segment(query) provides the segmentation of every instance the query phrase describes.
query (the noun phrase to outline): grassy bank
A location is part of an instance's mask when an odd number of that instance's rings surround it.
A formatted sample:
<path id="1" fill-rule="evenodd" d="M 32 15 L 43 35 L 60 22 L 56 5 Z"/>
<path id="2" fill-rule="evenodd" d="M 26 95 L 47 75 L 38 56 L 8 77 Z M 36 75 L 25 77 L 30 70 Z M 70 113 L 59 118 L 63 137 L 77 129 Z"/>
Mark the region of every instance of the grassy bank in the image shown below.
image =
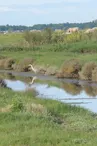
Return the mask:
<path id="1" fill-rule="evenodd" d="M 33 64 L 36 69 L 40 73 L 42 73 L 48 75 L 56 75 L 57 77 L 78 78 L 84 80 L 88 80 L 97 81 L 96 73 L 97 73 L 97 47 L 96 36 L 96 32 L 93 34 L 79 34 L 81 33 L 68 35 L 67 36 L 60 34 L 61 37 L 64 38 L 64 42 L 58 38 L 56 38 L 60 40 L 58 42 L 54 42 L 54 40 L 48 40 L 49 37 L 53 38 L 53 35 L 56 35 L 56 32 L 52 32 L 52 35 L 48 37 L 48 36 L 47 32 L 43 31 L 45 32 L 37 33 L 36 32 L 29 34 L 28 32 L 26 37 L 27 38 L 25 38 L 23 33 L 16 33 L 18 34 L 13 33 L 9 33 L 5 35 L 0 35 L 0 69 L 12 69 L 16 71 L 29 71 L 28 66 L 28 64 Z M 40 35 L 44 35 L 43 36 L 42 40 L 38 38 L 41 38 Z M 91 62 L 96 63 L 93 67 Z M 76 65 L 78 67 L 80 62 L 80 67 L 76 69 Z"/>
<path id="2" fill-rule="evenodd" d="M 18 63 L 18 61 L 24 58 L 31 58 L 35 59 L 36 63 L 42 65 L 44 64 L 45 65 L 49 64 L 53 66 L 54 65 L 60 67 L 60 66 L 63 62 L 64 61 L 68 59 L 69 60 L 74 58 L 78 59 L 84 63 L 86 62 L 93 61 L 97 62 L 97 46 L 96 35 L 90 34 L 92 35 L 90 39 L 86 38 L 89 37 L 87 33 L 87 36 L 88 37 L 84 36 L 85 38 L 80 40 L 76 40 L 76 34 L 68 35 L 67 37 L 71 40 L 69 40 L 63 37 L 66 37 L 61 35 L 63 34 L 60 33 L 60 36 L 64 38 L 64 42 L 61 42 L 61 40 L 58 42 L 45 42 L 45 41 L 41 44 L 39 44 L 39 42 L 35 44 L 35 42 L 32 42 L 32 44 L 29 44 L 29 39 L 28 42 L 26 41 L 23 33 L 9 33 L 5 35 L 1 34 L 0 35 L 0 58 L 1 56 L 10 57 L 16 59 Z M 86 34 L 82 34 L 82 35 L 86 35 Z M 36 34 L 38 35 L 37 32 Z M 28 38 L 30 39 L 29 36 Z M 32 37 L 31 39 L 33 39 Z M 59 33 L 58 34 L 59 36 Z M 37 41 L 37 38 L 36 39 Z"/>
<path id="3" fill-rule="evenodd" d="M 33 146 L 31 145 L 40 146 L 59 146 L 70 145 L 74 146 L 76 145 L 85 146 L 89 146 L 91 145 L 96 146 L 97 140 L 96 135 L 97 137 L 97 115 L 91 113 L 81 108 L 73 107 L 57 102 L 58 101 L 45 100 L 34 98 L 34 94 L 32 95 L 33 91 L 21 93 L 21 92 L 17 93 L 12 91 L 8 89 L 4 89 L 0 88 L 0 146 L 8 146 L 12 145 L 17 146 L 22 146 L 26 145 Z"/>

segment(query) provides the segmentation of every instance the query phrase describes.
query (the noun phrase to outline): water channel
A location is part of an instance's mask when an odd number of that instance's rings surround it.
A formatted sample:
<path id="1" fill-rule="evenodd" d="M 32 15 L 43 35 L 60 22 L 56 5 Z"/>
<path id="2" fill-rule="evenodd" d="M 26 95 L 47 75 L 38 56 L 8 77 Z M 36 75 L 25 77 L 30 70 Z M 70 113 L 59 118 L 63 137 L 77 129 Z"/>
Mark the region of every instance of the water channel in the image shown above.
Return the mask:
<path id="1" fill-rule="evenodd" d="M 3 80 L 9 88 L 13 90 L 18 92 L 20 91 L 24 91 L 28 90 L 33 89 L 38 93 L 37 96 L 37 97 L 46 99 L 46 98 L 60 101 L 61 102 L 83 107 L 95 113 L 97 113 L 97 83 L 93 83 L 86 81 L 79 81 L 75 79 L 58 79 L 54 77 L 51 76 L 35 75 L 30 72 L 28 73 L 21 72 L 23 73 L 14 72 L 10 71 L 2 71 L 4 70 L 0 71 L 0 79 L 4 79 Z"/>

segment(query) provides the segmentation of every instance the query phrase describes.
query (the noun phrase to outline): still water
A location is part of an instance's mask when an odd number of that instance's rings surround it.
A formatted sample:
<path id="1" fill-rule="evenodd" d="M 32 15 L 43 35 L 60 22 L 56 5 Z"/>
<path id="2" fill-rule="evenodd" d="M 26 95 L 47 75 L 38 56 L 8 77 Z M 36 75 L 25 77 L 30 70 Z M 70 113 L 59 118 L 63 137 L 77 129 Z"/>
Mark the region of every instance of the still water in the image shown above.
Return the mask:
<path id="1" fill-rule="evenodd" d="M 46 99 L 44 98 L 52 99 L 60 101 L 64 103 L 68 103 L 69 104 L 83 107 L 93 112 L 97 113 L 97 84 L 95 83 L 91 83 L 83 81 L 74 80 L 68 79 L 62 79 L 60 80 L 53 77 L 44 76 L 40 75 L 35 76 L 30 73 L 17 73 L 19 74 L 11 73 L 0 73 L 0 79 L 3 79 L 7 86 L 8 87 L 15 91 L 29 91 L 29 89 L 33 89 L 38 93 L 37 96 L 37 97 Z"/>

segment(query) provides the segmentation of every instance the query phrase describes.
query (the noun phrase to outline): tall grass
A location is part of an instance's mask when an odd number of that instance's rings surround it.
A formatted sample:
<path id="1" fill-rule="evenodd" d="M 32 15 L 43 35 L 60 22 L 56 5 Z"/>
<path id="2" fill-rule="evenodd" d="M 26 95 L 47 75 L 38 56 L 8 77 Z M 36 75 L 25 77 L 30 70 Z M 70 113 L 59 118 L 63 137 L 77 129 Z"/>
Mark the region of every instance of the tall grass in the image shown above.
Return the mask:
<path id="1" fill-rule="evenodd" d="M 58 37 L 59 41 L 56 42 L 51 39 L 52 35 L 53 35 L 54 38 L 56 35 L 56 33 L 48 30 L 43 31 L 45 32 L 41 32 L 45 37 L 43 37 L 44 41 L 40 39 L 39 40 L 38 32 L 36 36 L 35 32 L 30 35 L 31 38 L 28 36 L 28 41 L 27 41 L 21 32 L 21 34 L 17 34 L 11 33 L 13 34 L 0 35 L 0 39 L 4 41 L 5 41 L 5 46 L 4 43 L 1 43 L 0 58 L 12 58 L 17 61 L 15 65 L 12 65 L 12 68 L 18 68 L 15 70 L 25 71 L 27 70 L 28 72 L 28 68 L 25 66 L 29 65 L 27 61 L 25 65 L 25 61 L 21 61 L 25 58 L 30 58 L 35 60 L 35 63 L 39 68 L 43 67 L 42 70 L 46 70 L 48 71 L 47 74 L 52 74 L 56 74 L 56 70 L 59 71 L 62 64 L 66 61 L 75 59 L 75 58 L 80 60 L 81 64 L 85 65 L 83 64 L 90 62 L 90 61 L 97 62 L 97 48 L 96 35 L 92 34 L 90 39 L 89 34 L 86 34 L 82 33 L 82 37 L 77 37 L 81 35 L 79 34 L 81 33 L 76 34 L 68 35 L 68 39 L 67 40 L 65 35 L 63 35 L 63 32 L 57 32 L 60 37 Z M 33 40 L 30 44 L 29 42 L 29 38 Z M 61 34 L 64 39 L 62 40 L 60 40 Z M 2 69 L 2 64 L 6 64 L 1 62 L 1 67 Z M 34 45 L 33 42 L 34 40 L 33 39 L 35 39 L 35 41 Z M 37 35 L 38 37 L 38 42 L 37 41 Z M 9 39 L 10 41 L 10 46 L 9 43 Z M 42 41 L 42 43 L 39 42 L 40 41 Z M 40 34 L 40 32 L 39 31 L 39 36 Z M 34 37 L 33 35 L 35 35 L 35 38 Z M 15 66 L 18 65 L 18 67 Z M 68 76 L 71 77 L 71 76 L 72 75 Z M 8 40 L 6 39 L 9 38 Z M 12 38 L 12 42 L 11 40 Z"/>
<path id="2" fill-rule="evenodd" d="M 7 146 L 12 145 L 16 146 L 21 145 L 21 146 L 26 145 L 32 146 L 33 144 L 37 146 L 52 146 L 73 145 L 71 146 L 80 145 L 87 146 L 91 145 L 96 146 L 97 140 L 95 136 L 96 135 L 97 127 L 97 115 L 90 112 L 84 109 L 79 107 L 75 107 L 57 102 L 57 101 L 46 100 L 32 97 L 32 94 L 27 93 L 17 93 L 7 89 L 0 89 L 0 146 Z"/>
<path id="3" fill-rule="evenodd" d="M 5 51 L 39 51 L 47 51 L 60 52 L 64 51 L 73 52 L 82 53 L 93 52 L 97 52 L 97 42 L 96 33 L 95 31 L 92 35 L 91 33 L 91 39 L 89 39 L 89 34 L 84 34 L 84 32 L 81 35 L 80 33 L 80 32 L 77 34 L 73 33 L 75 34 L 68 35 L 66 36 L 62 34 L 66 32 L 52 32 L 49 30 L 45 30 L 47 31 L 39 32 L 28 32 L 24 34 L 22 33 L 16 33 L 18 34 L 13 33 L 9 33 L 5 35 L 3 34 L 0 35 L 0 50 Z M 58 39 L 60 40 L 56 42 L 51 39 L 55 35 L 57 40 Z M 76 41 L 76 37 L 78 34 L 79 36 L 82 35 L 82 37 L 78 37 L 80 38 Z M 64 40 L 62 41 L 59 36 L 58 38 L 57 35 L 62 36 Z M 70 41 L 67 39 L 68 38 L 72 41 Z M 53 41 L 51 41 L 47 40 L 50 39 Z M 41 36 L 42 34 L 42 38 Z"/>

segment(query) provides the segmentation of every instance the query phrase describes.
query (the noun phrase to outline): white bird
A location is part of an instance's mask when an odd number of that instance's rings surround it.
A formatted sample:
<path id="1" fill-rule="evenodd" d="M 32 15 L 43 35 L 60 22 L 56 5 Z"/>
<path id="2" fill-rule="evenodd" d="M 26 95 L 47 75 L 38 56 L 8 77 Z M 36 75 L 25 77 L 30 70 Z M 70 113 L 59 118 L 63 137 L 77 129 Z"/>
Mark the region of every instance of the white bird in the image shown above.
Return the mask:
<path id="1" fill-rule="evenodd" d="M 34 71 L 35 74 L 37 71 L 30 63 L 28 66 L 31 67 L 32 71 Z"/>

